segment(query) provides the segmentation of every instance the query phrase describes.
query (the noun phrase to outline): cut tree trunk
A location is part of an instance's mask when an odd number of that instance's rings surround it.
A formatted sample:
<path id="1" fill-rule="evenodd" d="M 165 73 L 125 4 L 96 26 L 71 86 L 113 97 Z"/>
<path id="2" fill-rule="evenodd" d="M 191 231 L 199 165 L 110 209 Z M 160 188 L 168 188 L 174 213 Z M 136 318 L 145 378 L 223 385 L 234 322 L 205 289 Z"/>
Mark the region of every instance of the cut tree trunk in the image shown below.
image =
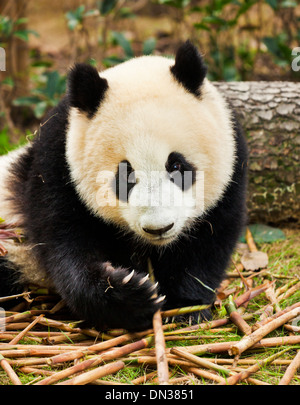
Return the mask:
<path id="1" fill-rule="evenodd" d="M 300 223 L 300 87 L 300 83 L 286 82 L 219 82 L 214 83 L 234 108 L 245 133 L 249 148 L 249 181 L 248 202 L 249 218 L 250 222 L 260 222 L 277 224 L 288 222 Z"/>

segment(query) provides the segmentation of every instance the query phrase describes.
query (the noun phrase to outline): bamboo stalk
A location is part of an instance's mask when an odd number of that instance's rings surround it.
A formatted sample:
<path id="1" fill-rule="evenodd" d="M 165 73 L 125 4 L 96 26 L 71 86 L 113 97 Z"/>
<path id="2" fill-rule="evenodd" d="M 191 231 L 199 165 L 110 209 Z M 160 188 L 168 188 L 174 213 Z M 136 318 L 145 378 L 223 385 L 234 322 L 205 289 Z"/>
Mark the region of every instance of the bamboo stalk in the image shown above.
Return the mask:
<path id="1" fill-rule="evenodd" d="M 185 314 L 193 312 L 197 312 L 211 307 L 211 305 L 198 305 L 194 306 L 191 306 L 173 309 L 162 311 L 161 310 L 161 315 L 163 318 L 167 317 L 171 317 Z"/>
<path id="2" fill-rule="evenodd" d="M 53 345 L 64 342 L 71 342 L 81 340 L 86 340 L 87 338 L 87 336 L 81 333 L 73 333 L 69 332 L 65 334 L 61 334 L 57 336 L 47 337 L 43 338 L 43 342 Z"/>
<path id="3" fill-rule="evenodd" d="M 210 321 L 209 321 L 202 323 L 183 328 L 173 331 L 167 333 L 168 335 L 184 333 L 185 332 L 207 330 L 211 329 L 225 325 L 229 322 L 229 318 L 224 318 L 216 320 Z"/>
<path id="4" fill-rule="evenodd" d="M 300 307 L 300 302 L 298 302 L 288 307 L 283 310 L 272 315 L 260 321 L 255 323 L 252 328 L 254 330 L 258 329 L 259 328 L 276 319 L 282 315 L 285 314 L 293 309 L 298 308 Z"/>
<path id="5" fill-rule="evenodd" d="M 24 358 L 14 359 L 10 359 L 10 363 L 12 366 L 21 367 L 25 366 L 42 365 L 47 365 L 47 358 L 45 357 L 40 357 L 36 358 Z"/>
<path id="6" fill-rule="evenodd" d="M 300 282 L 299 282 L 295 285 L 294 285 L 291 287 L 286 291 L 277 297 L 278 302 L 282 301 L 282 300 L 287 298 L 289 297 L 296 292 L 300 290 Z"/>
<path id="7" fill-rule="evenodd" d="M 269 288 L 270 284 L 271 283 L 267 282 L 263 284 L 250 289 L 246 291 L 246 292 L 235 299 L 234 302 L 237 308 L 238 308 L 243 305 L 247 302 L 259 295 L 263 292 L 268 288 Z"/>
<path id="8" fill-rule="evenodd" d="M 190 346 L 186 346 L 185 349 L 190 353 L 195 354 L 216 353 L 227 352 L 233 344 L 237 344 L 241 341 L 232 341 L 230 342 L 211 343 L 200 345 Z M 254 344 L 251 348 L 252 349 L 271 347 L 275 347 L 285 345 L 292 345 L 300 343 L 300 336 L 284 336 L 282 337 L 278 337 L 261 339 L 260 341 Z"/>
<path id="9" fill-rule="evenodd" d="M 24 293 L 9 296 L 1 297 L 0 298 L 0 303 L 6 302 L 10 300 L 12 300 L 16 298 L 24 297 L 28 297 L 29 296 L 31 292 L 22 292 Z"/>
<path id="10" fill-rule="evenodd" d="M 194 367 L 186 367 L 185 370 L 194 374 L 194 375 L 202 377 L 206 379 L 220 383 L 225 382 L 225 379 L 222 377 L 216 374 L 209 372 L 209 371 Z"/>
<path id="11" fill-rule="evenodd" d="M 199 366 L 210 369 L 215 371 L 220 372 L 227 376 L 231 375 L 232 373 L 231 371 L 225 368 L 206 359 L 198 357 L 188 352 L 182 348 L 175 347 L 171 349 L 171 353 L 175 354 L 178 356 L 188 360 L 198 365 Z"/>
<path id="12" fill-rule="evenodd" d="M 155 347 L 157 364 L 157 368 L 158 380 L 160 385 L 168 385 L 169 379 L 169 374 L 168 363 L 166 355 L 166 351 L 164 335 L 162 327 L 161 313 L 158 310 L 153 317 L 153 327 L 155 339 Z"/>
<path id="13" fill-rule="evenodd" d="M 228 304 L 225 305 L 225 307 L 230 319 L 238 328 L 243 334 L 248 335 L 252 332 L 251 328 L 248 324 L 242 317 L 240 313 L 238 313 L 235 305 L 233 301 L 231 296 L 230 295 Z"/>
<path id="14" fill-rule="evenodd" d="M 33 374 L 37 375 L 46 376 L 52 375 L 56 372 L 54 371 L 53 371 L 41 369 L 36 368 L 27 366 L 23 366 L 22 368 L 21 366 L 19 370 L 23 373 L 28 374 Z"/>
<path id="15" fill-rule="evenodd" d="M 7 325 L 8 323 L 17 321 L 25 319 L 32 316 L 32 312 L 30 311 L 26 311 L 22 313 L 18 313 L 1 319 L 0 322 L 0 328 Z"/>
<path id="16" fill-rule="evenodd" d="M 37 383 L 37 385 L 48 385 L 67 377 L 80 371 L 84 371 L 88 368 L 95 367 L 101 363 L 111 361 L 126 355 L 135 351 L 139 350 L 148 346 L 153 339 L 142 339 L 136 342 L 128 344 L 122 347 L 109 350 L 99 355 L 95 356 L 76 365 L 56 373 L 54 375 L 47 378 Z M 51 357 L 50 359 L 50 363 L 51 365 Z"/>
<path id="17" fill-rule="evenodd" d="M 137 334 L 130 334 L 128 333 L 109 340 L 104 341 L 90 346 L 84 349 L 78 349 L 78 346 L 76 352 L 65 353 L 51 358 L 49 360 L 49 364 L 52 365 L 81 358 L 88 354 L 92 354 L 109 349 L 118 345 L 126 343 L 129 341 L 134 339 L 134 337 L 140 337 L 146 335 L 153 330 L 147 331 L 141 332 Z"/>
<path id="18" fill-rule="evenodd" d="M 229 377 L 226 381 L 225 383 L 220 383 L 220 385 L 234 385 L 238 383 L 238 382 L 247 378 L 252 374 L 256 372 L 262 367 L 270 363 L 290 349 L 291 348 L 287 348 L 263 360 L 259 360 L 256 364 L 250 367 L 246 370 L 234 375 Z"/>
<path id="19" fill-rule="evenodd" d="M 229 355 L 239 355 L 259 341 L 265 336 L 272 331 L 292 319 L 296 317 L 300 314 L 300 308 L 296 308 L 283 315 L 261 327 L 255 331 L 251 334 L 243 337 L 238 343 L 231 345 L 228 351 Z"/>
<path id="20" fill-rule="evenodd" d="M 231 365 L 233 364 L 235 360 L 232 358 L 224 359 L 226 358 L 214 358 L 214 362 L 217 364 Z M 257 360 L 253 358 L 247 358 L 243 359 L 239 358 L 237 362 L 237 364 L 242 365 L 252 365 L 257 363 Z M 275 365 L 288 365 L 290 364 L 292 360 L 288 360 L 286 359 L 284 360 L 280 359 L 278 360 L 274 360 L 273 363 Z"/>
<path id="21" fill-rule="evenodd" d="M 42 314 L 37 318 L 29 325 L 15 337 L 8 343 L 12 345 L 13 345 L 18 343 L 26 334 L 27 332 L 35 326 L 44 315 Z"/>
<path id="22" fill-rule="evenodd" d="M 9 363 L 0 352 L 0 365 L 14 385 L 22 385 L 22 384 L 19 378 Z"/>
<path id="23" fill-rule="evenodd" d="M 59 383 L 56 385 L 85 385 L 92 382 L 97 379 L 105 376 L 111 374 L 115 373 L 122 369 L 125 365 L 122 361 L 117 361 L 97 368 L 89 371 L 73 378 Z"/>
<path id="24" fill-rule="evenodd" d="M 280 312 L 281 310 L 280 306 L 279 305 L 278 300 L 275 294 L 274 284 L 272 284 L 265 292 L 266 296 L 275 309 L 276 312 Z"/>
<path id="25" fill-rule="evenodd" d="M 138 377 L 132 380 L 131 383 L 135 385 L 143 384 L 157 375 L 157 371 L 153 371 L 140 377 Z"/>
<path id="26" fill-rule="evenodd" d="M 291 287 L 295 284 L 296 284 L 300 281 L 297 279 L 295 279 L 291 281 L 276 289 L 275 293 L 277 297 L 281 295 L 285 292 Z"/>
<path id="27" fill-rule="evenodd" d="M 26 348 L 29 349 L 43 350 L 56 351 L 58 350 L 63 351 L 79 351 L 78 346 L 74 345 L 57 345 L 53 346 L 51 345 L 33 344 L 25 344 L 27 345 L 19 344 L 12 345 L 9 343 L 0 343 L 0 351 L 2 352 L 8 350 L 17 350 Z M 90 346 L 84 346 L 82 350 L 86 349 Z"/>
<path id="28" fill-rule="evenodd" d="M 290 383 L 294 376 L 300 366 L 300 351 L 299 349 L 296 355 L 286 370 L 278 385 L 287 385 Z"/>

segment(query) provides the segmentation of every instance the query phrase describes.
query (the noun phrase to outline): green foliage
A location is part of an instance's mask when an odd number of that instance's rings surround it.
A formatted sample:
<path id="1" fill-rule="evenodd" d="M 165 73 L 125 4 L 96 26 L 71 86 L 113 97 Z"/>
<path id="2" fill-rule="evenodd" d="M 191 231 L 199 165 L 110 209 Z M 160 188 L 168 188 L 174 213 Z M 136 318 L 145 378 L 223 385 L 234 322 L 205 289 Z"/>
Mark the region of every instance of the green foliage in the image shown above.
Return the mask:
<path id="1" fill-rule="evenodd" d="M 29 29 L 24 29 L 20 28 L 20 24 L 21 25 L 28 22 L 26 18 L 20 18 L 15 21 L 7 16 L 0 15 L 0 36 L 1 42 L 5 42 L 6 41 L 13 36 L 18 38 L 24 41 L 28 42 L 29 37 L 30 33 L 36 36 L 40 36 L 39 35 L 36 31 Z"/>
<path id="2" fill-rule="evenodd" d="M 187 6 L 191 3 L 191 0 L 158 0 L 158 3 L 164 5 L 173 6 L 171 7 L 181 8 L 181 9 L 186 7 Z"/>
<path id="3" fill-rule="evenodd" d="M 263 39 L 263 43 L 265 44 L 269 51 L 272 55 L 275 63 L 279 66 L 283 67 L 290 66 L 292 58 L 291 55 L 291 50 L 290 46 L 287 45 L 288 41 L 288 37 L 286 33 L 283 32 L 277 36 L 273 37 L 264 37 Z"/>
<path id="4" fill-rule="evenodd" d="M 96 10 L 89 10 L 85 12 L 85 5 L 80 5 L 77 9 L 73 10 L 70 11 L 65 14 L 67 21 L 68 28 L 72 31 L 73 31 L 78 28 L 81 29 L 83 24 L 84 18 L 94 14 Z"/>
<path id="5" fill-rule="evenodd" d="M 118 2 L 118 0 L 101 0 L 103 1 L 98 1 L 98 8 L 100 12 L 102 15 L 106 15 L 113 11 L 116 6 Z"/>
<path id="6" fill-rule="evenodd" d="M 5 154 L 10 151 L 13 150 L 26 143 L 26 139 L 24 136 L 20 138 L 18 142 L 14 144 L 10 142 L 10 138 L 8 128 L 7 129 L 6 127 L 1 130 L 0 131 L 0 156 Z M 0 221 L 1 223 L 1 219 L 0 217 Z"/>
<path id="7" fill-rule="evenodd" d="M 66 90 L 66 75 L 60 75 L 59 71 L 53 70 L 55 71 L 46 71 L 36 77 L 34 81 L 36 85 L 32 91 L 32 95 L 24 97 L 20 97 L 14 100 L 13 103 L 16 106 L 26 106 L 32 108 L 36 118 L 41 118 L 49 108 L 57 105 Z"/>
<path id="8" fill-rule="evenodd" d="M 85 7 L 83 4 L 76 9 L 72 11 L 70 11 L 66 13 L 66 17 L 68 22 L 68 28 L 72 31 L 77 27 L 82 24 L 84 16 Z"/>
<path id="9" fill-rule="evenodd" d="M 122 48 L 124 55 L 123 57 L 116 56 L 114 55 L 104 58 L 102 62 L 105 66 L 109 67 L 121 63 L 134 57 L 135 55 L 131 42 L 125 37 L 123 33 L 115 31 L 112 31 L 111 34 L 112 43 L 118 45 Z M 143 42 L 143 47 L 142 51 L 143 55 L 150 55 L 154 51 L 156 44 L 156 40 L 153 38 L 149 38 Z"/>

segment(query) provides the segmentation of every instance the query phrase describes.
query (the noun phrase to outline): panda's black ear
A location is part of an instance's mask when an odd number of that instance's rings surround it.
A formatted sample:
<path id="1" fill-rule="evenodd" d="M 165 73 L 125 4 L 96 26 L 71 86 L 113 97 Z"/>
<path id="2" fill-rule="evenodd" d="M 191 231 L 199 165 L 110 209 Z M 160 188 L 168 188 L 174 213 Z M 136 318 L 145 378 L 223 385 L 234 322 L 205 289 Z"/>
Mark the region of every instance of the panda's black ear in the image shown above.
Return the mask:
<path id="1" fill-rule="evenodd" d="M 182 45 L 180 46 L 177 52 L 175 59 L 175 64 L 171 67 L 171 71 L 176 80 L 184 86 L 186 90 L 195 95 L 200 97 L 201 91 L 201 86 L 203 82 L 207 72 L 207 68 L 203 61 L 202 57 L 195 46 L 189 41 L 187 41 Z"/>
<path id="2" fill-rule="evenodd" d="M 98 72 L 95 68 L 88 64 L 78 63 L 70 71 L 68 78 L 68 93 L 70 105 L 71 107 L 75 107 L 84 112 L 87 113 L 90 118 L 94 115 L 104 97 L 105 93 L 108 88 L 108 84 L 106 79 L 101 78 Z"/>

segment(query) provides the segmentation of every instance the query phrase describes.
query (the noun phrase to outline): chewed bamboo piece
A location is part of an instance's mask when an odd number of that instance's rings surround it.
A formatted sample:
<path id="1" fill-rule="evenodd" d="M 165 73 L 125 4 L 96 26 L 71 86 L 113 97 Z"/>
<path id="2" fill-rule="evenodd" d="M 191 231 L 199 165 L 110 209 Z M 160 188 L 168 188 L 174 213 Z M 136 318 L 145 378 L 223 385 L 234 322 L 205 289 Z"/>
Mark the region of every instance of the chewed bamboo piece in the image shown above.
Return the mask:
<path id="1" fill-rule="evenodd" d="M 166 354 L 166 349 L 164 335 L 162 325 L 162 319 L 161 312 L 159 309 L 154 315 L 152 320 L 153 326 L 154 335 L 155 343 L 155 351 L 156 355 L 157 367 L 158 381 L 160 385 L 168 385 L 169 381 L 169 373 L 168 362 Z M 148 270 L 150 278 L 155 283 L 154 272 L 150 258 L 148 259 Z"/>
<path id="2" fill-rule="evenodd" d="M 155 340 L 155 348 L 156 352 L 157 368 L 158 380 L 160 385 L 167 385 L 169 382 L 169 378 L 168 359 L 167 361 L 165 342 L 162 326 L 161 314 L 158 310 L 153 317 L 153 325 Z"/>
<path id="3" fill-rule="evenodd" d="M 233 301 L 231 295 L 229 298 L 229 303 L 225 305 L 225 307 L 230 319 L 239 329 L 243 334 L 248 335 L 251 333 L 251 328 L 248 324 L 242 317 L 240 313 L 238 312 L 236 307 Z"/>
<path id="4" fill-rule="evenodd" d="M 228 353 L 231 355 L 239 355 L 259 341 L 265 336 L 272 331 L 281 326 L 292 319 L 300 315 L 300 308 L 294 308 L 294 309 L 286 313 L 263 326 L 258 329 L 251 334 L 243 337 L 238 343 L 234 344 L 229 348 Z"/>
<path id="5" fill-rule="evenodd" d="M 247 226 L 245 236 L 247 244 L 249 248 L 250 252 L 257 252 L 258 250 L 255 243 L 251 232 L 249 228 Z"/>

